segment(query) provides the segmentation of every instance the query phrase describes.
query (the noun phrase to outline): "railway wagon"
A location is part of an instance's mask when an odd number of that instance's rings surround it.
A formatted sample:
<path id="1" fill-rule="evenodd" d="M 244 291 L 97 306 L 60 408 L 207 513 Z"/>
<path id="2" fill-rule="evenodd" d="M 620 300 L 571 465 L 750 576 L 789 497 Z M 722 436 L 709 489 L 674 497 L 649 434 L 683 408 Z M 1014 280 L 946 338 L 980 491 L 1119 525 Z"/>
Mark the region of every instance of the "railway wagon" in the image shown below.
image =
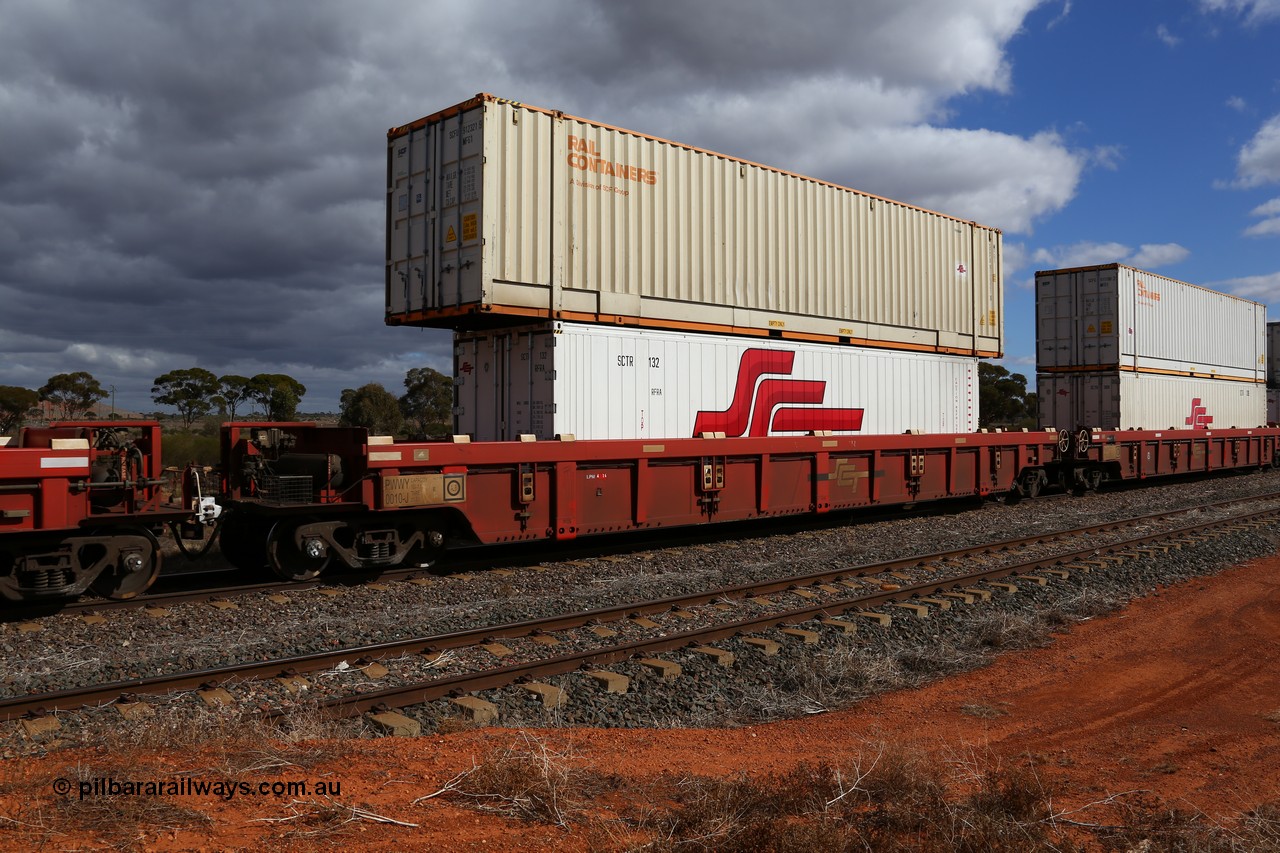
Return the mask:
<path id="1" fill-rule="evenodd" d="M 156 536 L 166 523 L 191 521 L 191 511 L 162 502 L 160 426 L 155 421 L 59 422 L 44 428 L 26 428 L 12 441 L 0 446 L 0 595 L 9 600 L 72 598 L 90 589 L 108 598 L 130 598 L 149 587 L 161 570 L 161 555 Z"/>
<path id="2" fill-rule="evenodd" d="M 812 436 L 749 438 L 710 437 L 663 440 L 456 442 L 396 442 L 355 428 L 259 423 L 224 426 L 224 496 L 228 517 L 221 531 L 223 554 L 242 568 L 259 568 L 265 563 L 283 577 L 298 580 L 314 577 L 335 561 L 354 568 L 375 568 L 410 561 L 431 562 L 448 543 L 504 543 L 537 540 L 571 540 L 581 536 L 834 511 L 964 497 L 979 498 L 1015 490 L 1021 472 L 1051 464 L 1060 439 L 1056 432 Z"/>
<path id="3" fill-rule="evenodd" d="M 1064 430 L 1060 432 L 1059 451 L 1053 463 L 1042 472 L 1041 484 L 1054 483 L 1079 493 L 1098 488 L 1103 482 L 1146 480 L 1171 476 L 1280 467 L 1280 428 L 1262 427 L 1254 429 L 1104 430 L 1096 429 Z M 1023 473 L 1030 485 L 1031 474 Z"/>
<path id="4" fill-rule="evenodd" d="M 256 569 L 266 565 L 286 579 L 306 580 L 336 563 L 360 570 L 434 561 L 449 544 L 490 544 L 542 540 L 566 541 L 583 536 L 964 498 L 1035 496 L 1048 486 L 1083 492 L 1109 481 L 1145 480 L 1181 474 L 1258 470 L 1276 465 L 1280 429 L 1137 432 L 979 432 L 963 434 L 835 435 L 592 441 L 396 442 L 359 429 L 298 424 L 246 423 L 224 427 L 224 498 L 229 516 L 222 530 L 223 553 L 239 567 Z"/>

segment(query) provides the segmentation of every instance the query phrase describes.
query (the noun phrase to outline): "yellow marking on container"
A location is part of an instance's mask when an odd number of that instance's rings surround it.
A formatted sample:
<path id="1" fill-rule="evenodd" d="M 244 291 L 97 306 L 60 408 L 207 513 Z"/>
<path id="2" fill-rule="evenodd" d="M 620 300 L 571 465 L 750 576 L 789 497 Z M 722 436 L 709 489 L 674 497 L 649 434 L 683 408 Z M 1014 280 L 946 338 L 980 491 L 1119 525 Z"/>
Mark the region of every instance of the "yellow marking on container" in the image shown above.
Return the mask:
<path id="1" fill-rule="evenodd" d="M 463 241 L 471 241 L 477 239 L 478 235 L 478 214 L 474 213 L 470 213 L 463 216 L 462 225 Z"/>
<path id="2" fill-rule="evenodd" d="M 455 230 L 453 226 L 449 226 L 447 230 L 446 237 L 446 242 L 452 243 L 457 241 L 457 238 Z"/>

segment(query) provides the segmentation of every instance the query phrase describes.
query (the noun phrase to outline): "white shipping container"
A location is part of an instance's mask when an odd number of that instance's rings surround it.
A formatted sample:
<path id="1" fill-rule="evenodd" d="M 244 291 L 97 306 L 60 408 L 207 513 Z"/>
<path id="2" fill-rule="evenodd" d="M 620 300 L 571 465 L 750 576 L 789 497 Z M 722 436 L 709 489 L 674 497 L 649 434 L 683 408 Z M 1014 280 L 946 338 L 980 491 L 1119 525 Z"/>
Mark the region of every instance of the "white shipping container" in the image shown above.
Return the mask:
<path id="1" fill-rule="evenodd" d="M 1081 268 L 1036 272 L 1037 330 L 1037 371 L 1044 372 L 1066 369 L 1127 369 L 1139 372 L 1189 376 L 1215 376 L 1264 382 L 1266 333 L 1265 305 L 1118 264 Z"/>
<path id="2" fill-rule="evenodd" d="M 1039 425 L 1043 428 L 1074 429 L 1081 427 L 1107 429 L 1169 429 L 1250 428 L 1264 425 L 1266 417 L 1266 390 L 1263 384 L 1117 371 L 1097 373 L 1038 374 Z"/>
<path id="3" fill-rule="evenodd" d="M 386 322 L 474 330 L 553 319 L 799 339 L 997 357 L 1002 349 L 1001 231 L 754 163 L 482 94 L 469 101 L 388 132 Z"/>
<path id="4" fill-rule="evenodd" d="M 901 433 L 913 429 L 934 433 L 971 432 L 978 426 L 977 360 L 971 357 L 880 350 L 856 347 L 558 322 L 501 331 L 455 334 L 456 429 L 479 440 L 510 440 L 527 433 L 546 440 L 562 433 L 581 439 L 658 439 L 691 437 L 706 432 L 723 432 L 727 436 L 802 435 L 814 430 L 868 434 Z"/>

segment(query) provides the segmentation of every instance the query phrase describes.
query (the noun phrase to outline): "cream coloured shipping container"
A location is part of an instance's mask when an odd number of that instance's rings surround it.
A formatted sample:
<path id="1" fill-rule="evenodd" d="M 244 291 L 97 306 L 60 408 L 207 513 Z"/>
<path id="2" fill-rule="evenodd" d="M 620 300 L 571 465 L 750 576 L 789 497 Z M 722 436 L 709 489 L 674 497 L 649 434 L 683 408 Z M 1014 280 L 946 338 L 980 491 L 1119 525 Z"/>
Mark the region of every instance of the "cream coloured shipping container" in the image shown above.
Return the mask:
<path id="1" fill-rule="evenodd" d="M 971 357 L 669 331 L 556 322 L 515 329 L 455 334 L 456 429 L 479 440 L 510 440 L 529 433 L 543 440 L 570 433 L 578 439 L 667 439 L 721 432 L 728 436 L 800 435 L 824 429 L 840 433 L 900 433 L 913 429 L 936 433 L 969 432 L 978 427 L 977 360 Z"/>
<path id="2" fill-rule="evenodd" d="M 1001 231 L 750 162 L 484 95 L 388 132 L 386 323 L 472 330 L 558 319 L 990 356 L 1002 351 Z"/>
<path id="3" fill-rule="evenodd" d="M 1042 428 L 1073 429 L 1082 427 L 1105 429 L 1153 429 L 1250 428 L 1265 425 L 1267 398 L 1265 384 L 1116 371 L 1098 373 L 1038 374 L 1039 423 Z"/>
<path id="4" fill-rule="evenodd" d="M 1037 371 L 1042 373 L 1069 370 L 1120 370 L 1188 376 L 1210 376 L 1254 382 L 1265 381 L 1265 305 L 1118 264 L 1036 272 L 1037 332 Z"/>

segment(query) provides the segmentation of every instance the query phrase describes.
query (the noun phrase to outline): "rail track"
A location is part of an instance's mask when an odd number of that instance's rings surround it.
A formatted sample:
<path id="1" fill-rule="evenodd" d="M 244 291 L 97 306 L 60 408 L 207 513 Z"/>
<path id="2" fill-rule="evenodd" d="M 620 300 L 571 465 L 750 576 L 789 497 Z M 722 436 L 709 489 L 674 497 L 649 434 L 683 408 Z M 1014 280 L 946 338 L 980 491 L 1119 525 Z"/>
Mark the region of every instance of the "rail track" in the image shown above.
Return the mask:
<path id="1" fill-rule="evenodd" d="M 535 680 L 585 668 L 607 679 L 607 666 L 640 658 L 660 672 L 671 672 L 661 653 L 692 647 L 723 664 L 733 659 L 711 645 L 732 636 L 749 637 L 767 654 L 771 643 L 760 634 L 779 627 L 805 642 L 814 641 L 820 628 L 852 632 L 857 621 L 885 623 L 891 617 L 885 610 L 918 616 L 1011 591 L 1010 577 L 1042 585 L 1073 573 L 1089 573 L 1131 558 L 1270 523 L 1280 516 L 1280 494 L 1270 494 L 975 546 L 852 567 L 838 567 L 696 593 L 476 629 L 203 670 L 129 680 L 0 700 L 0 715 L 7 719 L 106 704 L 132 705 L 140 696 L 195 690 L 227 696 L 238 684 L 276 678 L 289 690 L 308 685 L 306 675 L 342 667 L 371 671 L 400 683 L 384 688 L 371 681 L 332 696 L 313 691 L 313 701 L 334 715 L 355 715 L 525 682 L 553 697 L 554 689 Z M 1174 518 L 1199 510 L 1246 504 L 1263 505 L 1225 518 L 1175 525 Z M 396 661 L 408 661 L 395 676 L 389 671 Z"/>

